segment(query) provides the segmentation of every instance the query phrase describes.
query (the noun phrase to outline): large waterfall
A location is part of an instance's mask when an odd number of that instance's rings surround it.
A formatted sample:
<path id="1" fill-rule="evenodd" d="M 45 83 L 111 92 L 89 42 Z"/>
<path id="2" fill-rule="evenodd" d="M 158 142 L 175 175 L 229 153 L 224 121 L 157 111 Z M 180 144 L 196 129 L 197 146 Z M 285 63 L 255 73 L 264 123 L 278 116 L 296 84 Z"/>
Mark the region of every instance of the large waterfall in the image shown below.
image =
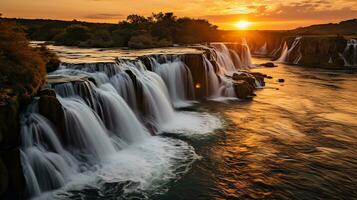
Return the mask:
<path id="1" fill-rule="evenodd" d="M 131 190 L 125 190 L 124 195 L 129 191 L 140 190 L 145 190 L 155 187 L 155 180 L 159 178 L 167 180 L 174 178 L 176 173 L 184 173 L 197 157 L 192 148 L 180 140 L 167 138 L 159 136 L 152 137 L 164 131 L 177 133 L 198 132 L 209 132 L 221 126 L 220 120 L 205 113 L 197 113 L 177 111 L 174 109 L 193 105 L 197 101 L 191 70 L 184 62 L 185 55 L 162 55 L 158 56 L 148 56 L 149 64 L 139 59 L 133 60 L 119 59 L 114 63 L 70 64 L 63 63 L 59 69 L 48 76 L 48 83 L 45 88 L 51 88 L 56 91 L 57 99 L 62 108 L 64 121 L 51 121 L 39 112 L 40 102 L 37 98 L 21 116 L 22 132 L 22 146 L 21 153 L 29 196 L 51 198 L 73 188 L 74 185 L 83 185 L 88 188 L 93 182 L 100 191 L 100 182 L 111 180 L 115 182 L 132 182 Z M 235 97 L 233 83 L 227 79 L 226 75 L 252 66 L 251 57 L 247 43 L 243 44 L 240 54 L 230 49 L 225 45 L 215 43 L 210 49 L 216 57 L 208 57 L 202 53 L 202 60 L 207 88 L 206 98 Z M 217 65 L 212 64 L 212 59 L 216 61 Z M 58 126 L 64 128 L 59 131 Z"/>

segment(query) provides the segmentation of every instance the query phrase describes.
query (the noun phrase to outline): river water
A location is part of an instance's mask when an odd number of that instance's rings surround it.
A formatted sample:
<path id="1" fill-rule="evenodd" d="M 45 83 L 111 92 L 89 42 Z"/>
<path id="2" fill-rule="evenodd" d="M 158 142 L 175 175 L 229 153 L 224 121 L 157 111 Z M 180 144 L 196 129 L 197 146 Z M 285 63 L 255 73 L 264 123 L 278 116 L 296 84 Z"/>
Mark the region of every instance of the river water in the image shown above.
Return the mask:
<path id="1" fill-rule="evenodd" d="M 174 121 L 163 127 L 164 133 L 123 149 L 114 155 L 110 162 L 93 167 L 85 173 L 79 173 L 55 194 L 43 194 L 39 199 L 154 199 L 161 200 L 186 199 L 357 199 L 357 73 L 350 71 L 332 71 L 279 64 L 278 68 L 256 68 L 252 70 L 270 75 L 274 79 L 267 79 L 266 87 L 257 91 L 257 96 L 251 101 L 204 101 L 188 111 L 175 111 Z M 49 46 L 58 53 L 64 62 L 88 62 L 109 61 L 118 56 L 118 50 L 113 50 L 109 52 L 92 49 L 61 48 Z M 119 55 L 129 59 L 137 57 L 138 51 L 134 55 L 129 51 L 122 50 Z M 154 53 L 176 53 L 177 49 L 149 50 Z M 183 53 L 198 53 L 190 49 L 185 48 L 179 50 Z M 267 59 L 254 59 L 252 63 L 264 63 Z M 285 83 L 277 83 L 279 78 L 285 79 Z M 144 51 L 138 54 L 146 55 L 148 53 Z"/>
<path id="2" fill-rule="evenodd" d="M 182 138 L 195 148 L 196 153 L 202 158 L 195 163 L 190 171 L 178 181 L 171 183 L 170 188 L 166 194 L 154 197 L 157 199 L 283 199 L 357 199 L 357 74 L 349 71 L 332 71 L 291 66 L 281 64 L 276 68 L 266 68 L 253 70 L 271 75 L 274 79 L 268 80 L 266 88 L 259 91 L 253 101 L 224 103 L 212 102 L 205 102 L 202 108 L 221 116 L 225 122 L 224 128 L 204 138 Z M 284 78 L 286 83 L 278 83 L 276 78 Z M 255 64 L 265 61 L 256 59 Z"/>

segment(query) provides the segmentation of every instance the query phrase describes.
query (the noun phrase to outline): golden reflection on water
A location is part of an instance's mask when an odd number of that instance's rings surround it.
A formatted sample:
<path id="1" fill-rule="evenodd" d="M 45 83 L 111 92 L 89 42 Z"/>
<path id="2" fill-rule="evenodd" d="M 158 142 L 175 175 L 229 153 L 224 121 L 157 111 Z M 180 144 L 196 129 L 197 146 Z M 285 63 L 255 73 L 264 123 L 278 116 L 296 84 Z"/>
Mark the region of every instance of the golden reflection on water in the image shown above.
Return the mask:
<path id="1" fill-rule="evenodd" d="M 282 66 L 278 69 L 258 69 L 272 76 L 276 79 L 269 80 L 266 89 L 260 90 L 252 102 L 229 105 L 224 104 L 214 107 L 214 111 L 221 112 L 228 121 L 224 136 L 221 141 L 211 149 L 209 153 L 215 165 L 215 174 L 213 174 L 215 199 L 328 199 L 334 196 L 357 196 L 353 191 L 357 190 L 357 102 L 357 89 L 353 86 L 357 81 L 357 76 L 339 72 L 309 71 Z M 282 84 L 277 83 L 276 78 L 285 78 L 286 82 Z"/>

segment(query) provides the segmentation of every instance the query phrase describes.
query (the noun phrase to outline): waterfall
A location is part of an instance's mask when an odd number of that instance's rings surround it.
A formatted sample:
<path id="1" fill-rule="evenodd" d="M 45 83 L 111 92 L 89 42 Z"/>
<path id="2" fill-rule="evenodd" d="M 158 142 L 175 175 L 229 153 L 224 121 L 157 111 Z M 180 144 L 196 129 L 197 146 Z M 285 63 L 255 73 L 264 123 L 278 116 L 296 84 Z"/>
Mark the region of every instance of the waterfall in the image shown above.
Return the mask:
<path id="1" fill-rule="evenodd" d="M 70 179 L 70 175 L 77 171 L 77 165 L 78 161 L 68 152 L 63 147 L 53 127 L 47 119 L 36 113 L 30 113 L 22 116 L 21 120 L 22 149 L 21 155 L 24 165 L 24 174 L 27 183 L 29 195 L 34 196 L 38 195 L 42 192 L 60 188 Z"/>
<path id="2" fill-rule="evenodd" d="M 265 42 L 262 46 L 254 51 L 254 54 L 258 55 L 262 55 L 263 56 L 268 54 L 267 47 L 267 42 Z"/>
<path id="3" fill-rule="evenodd" d="M 243 38 L 242 41 L 242 49 L 241 58 L 243 69 L 248 69 L 254 67 L 254 65 L 252 63 L 252 58 L 249 46 L 245 38 Z"/>
<path id="4" fill-rule="evenodd" d="M 207 90 L 206 92 L 207 96 L 211 97 L 215 97 L 219 96 L 219 95 L 218 91 L 220 86 L 219 79 L 216 73 L 212 64 L 204 54 L 203 57 L 203 64 L 204 62 L 206 80 Z"/>
<path id="5" fill-rule="evenodd" d="M 302 38 L 301 36 L 297 37 L 296 37 L 292 44 L 290 48 L 288 46 L 285 40 L 284 43 L 281 55 L 276 61 L 281 63 L 285 63 L 292 62 L 294 64 L 298 64 L 298 63 L 302 57 L 300 50 L 299 48 L 298 51 L 298 55 L 292 61 L 290 60 L 294 58 L 291 58 L 290 56 L 292 53 L 298 46 L 299 45 Z"/>
<path id="6" fill-rule="evenodd" d="M 214 59 L 218 66 L 218 67 L 220 74 L 230 74 L 235 71 L 239 70 L 248 69 L 254 67 L 252 63 L 252 58 L 249 47 L 245 39 L 242 39 L 240 55 L 238 55 L 237 48 L 233 49 L 229 49 L 226 44 L 222 43 L 212 43 L 210 44 L 212 47 L 211 51 Z M 230 44 L 234 46 L 235 46 L 240 44 Z"/>
<path id="7" fill-rule="evenodd" d="M 347 42 L 347 44 L 343 53 L 344 54 L 340 54 L 340 56 L 344 61 L 344 65 L 347 66 L 357 66 L 357 40 L 355 39 L 349 39 Z"/>
<path id="8" fill-rule="evenodd" d="M 163 63 L 159 62 L 157 57 L 149 57 L 151 64 L 152 70 L 156 73 L 161 76 L 169 90 L 170 98 L 175 108 L 186 107 L 191 105 L 190 100 L 194 100 L 194 91 L 192 75 L 189 69 L 182 60 L 181 56 L 174 56 L 170 62 L 166 55 L 163 55 L 165 62 Z"/>
<path id="9" fill-rule="evenodd" d="M 213 48 L 215 56 L 216 54 L 215 60 L 220 70 L 220 73 L 223 74 L 235 71 L 236 69 L 236 67 L 240 67 L 241 66 L 236 66 L 235 67 L 234 62 L 231 56 L 231 52 L 225 44 L 221 43 L 212 43 L 211 45 Z"/>
<path id="10" fill-rule="evenodd" d="M 193 79 L 189 66 L 185 64 L 184 56 L 162 55 L 160 56 L 148 56 L 150 66 L 139 59 L 135 60 L 119 59 L 112 63 L 73 64 L 63 63 L 59 69 L 49 74 L 46 88 L 55 90 L 58 102 L 62 108 L 63 120 L 54 122 L 39 113 L 41 102 L 35 99 L 29 108 L 21 116 L 21 133 L 22 137 L 21 158 L 28 189 L 29 197 L 37 197 L 65 187 L 71 182 L 86 174 L 90 174 L 107 167 L 108 163 L 114 163 L 113 158 L 121 157 L 124 161 L 116 162 L 121 164 L 127 160 L 134 162 L 127 166 L 133 165 L 137 158 L 144 165 L 149 163 L 155 167 L 155 161 L 140 160 L 140 156 L 147 152 L 134 151 L 136 158 L 128 159 L 126 154 L 133 148 L 145 144 L 145 150 L 157 147 L 146 143 L 157 137 L 150 136 L 164 131 L 171 130 L 169 126 L 173 124 L 183 131 L 194 121 L 192 128 L 199 129 L 205 128 L 205 133 L 217 126 L 218 122 L 210 124 L 199 115 L 194 116 L 175 111 L 175 108 L 192 105 L 195 95 Z M 213 56 L 209 58 L 203 53 L 202 57 L 206 94 L 208 98 L 236 97 L 232 80 L 226 77 L 226 73 L 235 73 L 240 70 L 252 66 L 250 51 L 248 46 L 244 41 L 239 50 L 229 48 L 223 43 L 213 44 L 211 50 Z M 181 153 L 179 149 L 185 145 L 180 143 L 180 148 L 176 147 L 172 150 L 159 142 L 161 154 L 170 152 Z M 159 159 L 170 159 L 177 160 L 176 156 L 167 156 Z M 150 179 L 150 174 L 143 174 Z M 186 150 L 191 152 L 190 148 L 182 148 Z M 64 128 L 59 130 L 59 126 Z"/>

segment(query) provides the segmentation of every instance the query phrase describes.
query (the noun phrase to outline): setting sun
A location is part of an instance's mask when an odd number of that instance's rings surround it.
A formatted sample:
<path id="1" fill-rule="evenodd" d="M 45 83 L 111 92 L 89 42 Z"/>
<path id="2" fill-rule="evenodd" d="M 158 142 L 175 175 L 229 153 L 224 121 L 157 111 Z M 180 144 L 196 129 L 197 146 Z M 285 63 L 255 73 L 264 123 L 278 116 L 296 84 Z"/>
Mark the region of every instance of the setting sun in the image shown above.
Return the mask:
<path id="1" fill-rule="evenodd" d="M 246 29 L 251 26 L 251 22 L 243 20 L 242 20 L 238 22 L 236 22 L 235 26 L 239 29 L 243 30 Z"/>

